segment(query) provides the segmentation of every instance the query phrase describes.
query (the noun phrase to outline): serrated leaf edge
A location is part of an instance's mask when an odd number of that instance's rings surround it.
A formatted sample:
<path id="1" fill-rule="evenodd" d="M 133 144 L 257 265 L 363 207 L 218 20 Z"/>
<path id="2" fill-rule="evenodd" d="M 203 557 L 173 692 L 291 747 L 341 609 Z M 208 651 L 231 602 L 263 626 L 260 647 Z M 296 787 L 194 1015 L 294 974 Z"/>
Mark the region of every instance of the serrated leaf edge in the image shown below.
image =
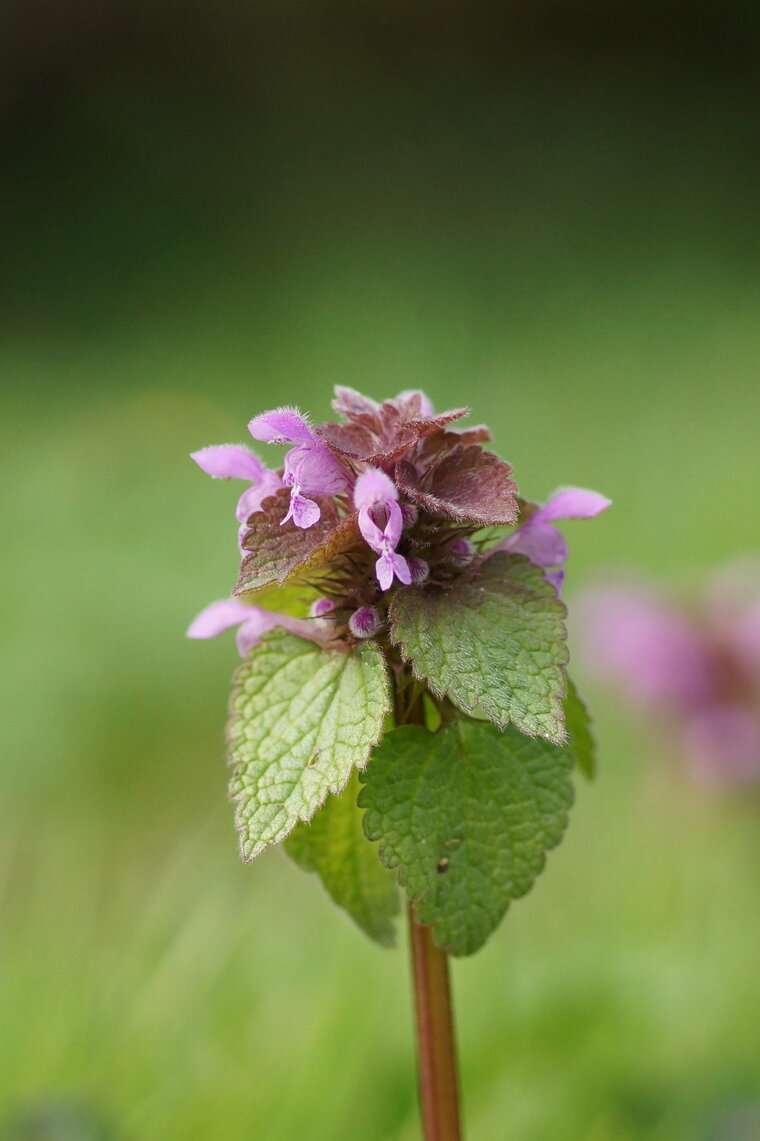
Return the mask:
<path id="1" fill-rule="evenodd" d="M 391 641 L 398 649 L 405 662 L 410 665 L 415 678 L 425 684 L 433 695 L 441 699 L 448 698 L 459 709 L 466 714 L 472 714 L 478 707 L 483 708 L 489 721 L 503 731 L 511 724 L 524 735 L 532 737 L 539 737 L 559 746 L 567 746 L 569 737 L 566 728 L 563 736 L 552 736 L 546 733 L 532 731 L 512 718 L 502 721 L 486 712 L 478 700 L 471 704 L 456 699 L 444 689 L 439 688 L 429 676 L 420 671 L 415 661 L 408 653 L 405 642 L 397 636 L 397 626 L 394 607 L 395 599 L 404 590 L 424 591 L 431 588 L 423 586 L 400 588 L 389 606 L 389 631 Z M 549 601 L 557 604 L 563 633 L 563 658 L 554 668 L 560 670 L 562 686 L 561 694 L 551 699 L 551 711 L 556 720 L 564 725 L 564 701 L 567 696 L 567 673 L 566 668 L 570 660 L 567 625 L 566 620 L 568 612 L 565 604 L 558 595 Z M 533 566 L 538 566 L 524 555 L 510 555 L 514 562 L 529 563 Z"/>
<path id="2" fill-rule="evenodd" d="M 241 857 L 245 863 L 250 863 L 265 850 L 283 842 L 299 822 L 308 823 L 330 795 L 338 795 L 346 786 L 354 767 L 360 772 L 366 768 L 373 750 L 381 741 L 384 731 L 384 716 L 377 735 L 366 747 L 366 756 L 359 762 L 354 762 L 343 781 L 326 787 L 323 795 L 309 816 L 298 815 L 294 821 L 274 838 L 254 844 L 252 850 L 246 847 L 243 840 L 245 826 L 240 816 L 240 803 L 243 797 L 228 792 L 228 801 L 234 805 L 234 825 L 239 837 L 239 846 Z M 231 770 L 229 784 L 239 775 L 240 764 L 230 759 L 231 740 L 230 727 L 234 713 L 233 704 L 239 685 L 238 678 L 250 659 L 250 654 L 235 670 L 232 677 L 232 691 L 228 701 L 228 718 L 225 732 L 228 766 Z M 358 653 L 373 652 L 380 661 L 387 700 L 386 714 L 392 707 L 389 668 L 379 647 L 371 642 L 359 648 Z M 275 629 L 264 634 L 259 642 L 276 641 L 283 631 Z M 352 650 L 317 650 L 321 653 L 344 654 L 347 660 L 357 651 Z M 315 644 L 299 638 L 309 650 L 303 652 L 315 652 Z"/>

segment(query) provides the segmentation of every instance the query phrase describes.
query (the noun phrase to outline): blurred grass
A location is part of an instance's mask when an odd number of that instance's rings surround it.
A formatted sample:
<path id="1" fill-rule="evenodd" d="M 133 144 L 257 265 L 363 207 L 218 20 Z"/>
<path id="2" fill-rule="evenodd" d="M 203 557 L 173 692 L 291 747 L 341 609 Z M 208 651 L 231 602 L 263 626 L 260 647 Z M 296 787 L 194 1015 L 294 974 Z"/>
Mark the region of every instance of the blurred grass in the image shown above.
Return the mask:
<path id="1" fill-rule="evenodd" d="M 385 78 L 363 106 L 348 101 L 355 74 L 310 104 L 308 83 L 246 141 L 240 131 L 214 136 L 213 121 L 187 124 L 173 101 L 110 79 L 106 90 L 84 90 L 62 129 L 20 141 L 10 177 L 3 374 L 9 403 L 1 425 L 3 758 L 0 842 L 0 1105 L 12 1121 L 49 1102 L 103 1118 L 124 1141 L 310 1137 L 410 1141 L 418 1135 L 405 953 L 375 950 L 332 909 L 313 881 L 272 853 L 248 868 L 239 864 L 225 791 L 222 733 L 232 642 L 186 643 L 182 633 L 198 608 L 229 591 L 236 570 L 234 488 L 207 481 L 185 456 L 206 443 L 243 439 L 251 414 L 287 400 L 324 416 L 333 383 L 352 384 L 377 397 L 420 384 L 440 407 L 466 402 L 490 425 L 525 494 L 541 499 L 563 481 L 596 487 L 615 499 L 615 510 L 591 524 L 572 524 L 568 595 L 602 567 L 632 566 L 686 587 L 718 561 L 755 547 L 760 283 L 752 257 L 760 228 L 743 188 L 750 169 L 747 120 L 736 101 L 683 87 L 665 104 L 604 68 L 592 74 L 521 75 L 500 102 L 485 82 L 466 100 Z M 638 754 L 629 723 L 594 693 L 601 747 L 601 780 L 581 789 L 568 836 L 530 898 L 516 906 L 484 953 L 455 967 L 466 1106 L 471 1138 L 580 1141 L 747 1141 L 757 1135 L 760 911 L 756 891 L 758 802 L 706 798 L 659 758 Z"/>

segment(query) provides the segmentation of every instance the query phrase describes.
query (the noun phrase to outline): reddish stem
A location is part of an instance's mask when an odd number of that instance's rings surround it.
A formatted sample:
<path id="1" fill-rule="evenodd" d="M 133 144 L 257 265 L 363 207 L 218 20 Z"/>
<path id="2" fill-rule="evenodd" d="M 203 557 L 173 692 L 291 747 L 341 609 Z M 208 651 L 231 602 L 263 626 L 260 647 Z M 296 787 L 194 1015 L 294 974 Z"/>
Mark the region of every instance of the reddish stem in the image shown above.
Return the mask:
<path id="1" fill-rule="evenodd" d="M 447 954 L 438 948 L 433 941 L 430 927 L 418 924 L 411 903 L 409 909 L 409 925 L 416 1014 L 420 1098 L 425 1141 L 461 1141 L 457 1063 Z"/>

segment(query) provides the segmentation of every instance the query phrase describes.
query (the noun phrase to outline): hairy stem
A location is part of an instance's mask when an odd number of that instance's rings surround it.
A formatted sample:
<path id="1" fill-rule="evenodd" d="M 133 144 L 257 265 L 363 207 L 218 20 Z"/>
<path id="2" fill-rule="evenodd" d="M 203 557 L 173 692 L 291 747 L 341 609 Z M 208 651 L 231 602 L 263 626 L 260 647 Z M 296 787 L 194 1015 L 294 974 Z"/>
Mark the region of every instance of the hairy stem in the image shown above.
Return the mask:
<path id="1" fill-rule="evenodd" d="M 419 1086 L 425 1141 L 461 1141 L 459 1110 L 457 1063 L 447 954 L 434 944 L 430 928 L 417 922 L 412 903 L 409 907 L 409 922 L 417 1033 Z"/>

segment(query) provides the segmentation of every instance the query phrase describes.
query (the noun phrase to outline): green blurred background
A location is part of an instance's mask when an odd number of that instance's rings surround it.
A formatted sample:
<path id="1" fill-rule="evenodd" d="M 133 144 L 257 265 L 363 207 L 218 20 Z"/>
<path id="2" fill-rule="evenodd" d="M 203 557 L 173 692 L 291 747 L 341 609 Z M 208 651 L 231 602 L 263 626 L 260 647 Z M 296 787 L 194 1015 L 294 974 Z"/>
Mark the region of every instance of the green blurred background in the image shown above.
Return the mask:
<path id="1" fill-rule="evenodd" d="M 513 0 L 440 7 L 409 0 L 132 2 L 6 3 L 0 61 L 2 140 L 2 483 L 3 726 L 0 849 L 0 1136 L 18 1141 L 412 1140 L 418 1137 L 406 953 L 372 947 L 279 852 L 241 865 L 224 788 L 223 730 L 233 639 L 189 644 L 182 635 L 193 614 L 235 581 L 235 487 L 210 482 L 186 457 L 204 444 L 242 440 L 252 414 L 288 400 L 324 417 L 335 382 L 381 397 L 420 385 L 440 408 L 466 402 L 490 425 L 525 494 L 541 499 L 562 481 L 594 487 L 615 498 L 615 510 L 591 524 L 572 524 L 568 597 L 605 569 L 627 566 L 689 589 L 717 562 L 757 548 L 760 303 L 758 187 L 758 8 L 737 2 L 707 6 Z M 568 836 L 529 899 L 516 905 L 484 952 L 454 966 L 467 1119 L 472 1141 L 755 1141 L 760 1136 L 759 803 L 704 794 L 679 769 L 635 741 L 633 722 L 587 682 L 601 739 L 601 779 L 580 789 Z"/>

